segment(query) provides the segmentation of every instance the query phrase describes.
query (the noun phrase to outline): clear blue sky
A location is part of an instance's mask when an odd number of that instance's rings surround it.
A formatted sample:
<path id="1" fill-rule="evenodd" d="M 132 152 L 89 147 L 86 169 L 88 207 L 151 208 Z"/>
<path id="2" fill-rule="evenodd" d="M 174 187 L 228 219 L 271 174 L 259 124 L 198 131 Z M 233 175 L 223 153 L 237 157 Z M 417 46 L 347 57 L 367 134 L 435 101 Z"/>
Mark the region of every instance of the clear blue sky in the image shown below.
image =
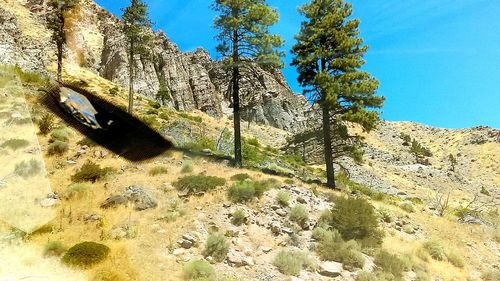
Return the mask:
<path id="1" fill-rule="evenodd" d="M 459 128 L 485 124 L 500 129 L 500 91 L 497 85 L 500 81 L 500 1 L 476 0 L 352 0 L 354 16 L 361 20 L 361 35 L 370 48 L 366 56 L 365 69 L 373 74 L 380 82 L 379 93 L 387 97 L 382 117 L 387 120 L 414 121 L 440 127 Z M 147 0 L 155 27 L 163 30 L 182 50 L 187 51 L 202 47 L 208 50 L 216 58 L 213 22 L 215 14 L 209 7 L 211 0 Z M 297 33 L 302 19 L 296 9 L 307 0 L 268 0 L 269 4 L 279 10 L 281 17 L 280 21 L 272 30 L 285 38 L 286 63 L 285 75 L 294 92 L 302 92 L 296 81 L 297 75 L 294 68 L 290 67 L 291 55 L 289 51 L 294 42 L 293 36 Z M 119 10 L 129 4 L 130 0 L 96 0 L 99 4 L 118 16 L 123 12 Z"/>

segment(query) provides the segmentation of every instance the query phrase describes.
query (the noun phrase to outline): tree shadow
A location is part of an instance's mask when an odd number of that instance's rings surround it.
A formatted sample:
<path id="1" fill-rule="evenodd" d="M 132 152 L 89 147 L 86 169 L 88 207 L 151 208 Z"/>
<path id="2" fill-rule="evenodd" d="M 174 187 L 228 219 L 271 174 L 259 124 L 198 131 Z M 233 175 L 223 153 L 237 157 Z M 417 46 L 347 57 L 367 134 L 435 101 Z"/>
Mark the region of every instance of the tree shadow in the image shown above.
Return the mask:
<path id="1" fill-rule="evenodd" d="M 103 129 L 93 129 L 83 124 L 70 114 L 63 110 L 58 102 L 60 87 L 53 87 L 47 90 L 47 94 L 42 96 L 40 102 L 54 114 L 63 120 L 69 126 L 77 130 L 84 135 L 97 144 L 130 161 L 136 162 L 150 159 L 163 153 L 174 146 L 172 143 L 140 120 L 106 100 L 86 90 L 71 84 L 65 84 L 61 85 L 83 95 L 87 98 L 97 111 L 96 118 Z"/>

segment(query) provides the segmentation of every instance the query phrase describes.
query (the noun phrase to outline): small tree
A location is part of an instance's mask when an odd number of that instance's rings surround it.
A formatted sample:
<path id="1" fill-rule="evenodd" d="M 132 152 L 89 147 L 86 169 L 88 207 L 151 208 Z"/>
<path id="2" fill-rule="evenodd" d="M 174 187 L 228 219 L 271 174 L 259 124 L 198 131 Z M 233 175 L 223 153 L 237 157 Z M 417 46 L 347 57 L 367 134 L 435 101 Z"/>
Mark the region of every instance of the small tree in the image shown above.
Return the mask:
<path id="1" fill-rule="evenodd" d="M 79 0 L 50 0 L 49 5 L 51 12 L 47 13 L 48 19 L 47 17 L 48 28 L 52 33 L 51 38 L 52 42 L 56 45 L 57 63 L 57 81 L 62 83 L 62 63 L 64 46 L 66 42 L 65 22 L 65 18 L 68 12 L 76 6 L 79 2 Z"/>
<path id="2" fill-rule="evenodd" d="M 367 72 L 360 70 L 364 63 L 363 57 L 368 48 L 359 36 L 359 20 L 350 18 L 352 11 L 351 5 L 341 0 L 313 0 L 308 4 L 303 5 L 298 11 L 307 19 L 302 23 L 300 32 L 296 37 L 297 43 L 292 47 L 292 52 L 295 56 L 291 65 L 296 66 L 299 73 L 298 81 L 304 89 L 304 94 L 321 107 L 324 152 L 327 174 L 327 187 L 335 188 L 333 161 L 332 126 L 347 130 L 347 123 L 355 123 L 360 125 L 364 131 L 369 131 L 374 128 L 379 118 L 379 112 L 371 110 L 382 107 L 384 97 L 374 96 L 378 86 L 378 81 Z"/>
<path id="3" fill-rule="evenodd" d="M 450 153 L 448 158 L 450 162 L 450 170 L 454 172 L 455 170 L 456 164 L 457 166 L 457 161 L 456 157 L 452 154 L 451 155 Z"/>
<path id="4" fill-rule="evenodd" d="M 283 66 L 279 57 L 283 54 L 275 50 L 275 48 L 282 46 L 283 42 L 280 36 L 270 34 L 268 28 L 277 22 L 279 17 L 277 11 L 266 5 L 266 0 L 215 0 L 212 7 L 218 14 L 214 22 L 214 27 L 220 31 L 217 37 L 221 44 L 217 46 L 217 50 L 225 59 L 226 65 L 230 68 L 232 73 L 230 87 L 233 111 L 235 167 L 242 167 L 242 157 L 240 123 L 240 86 L 239 82 L 242 71 L 245 67 L 251 67 L 252 63 L 271 69 Z"/>
<path id="5" fill-rule="evenodd" d="M 148 57 L 149 53 L 148 49 L 152 39 L 148 29 L 151 27 L 151 22 L 148 17 L 147 12 L 147 5 L 140 0 L 131 0 L 131 5 L 127 7 L 123 10 L 122 21 L 123 19 L 123 31 L 127 39 L 127 48 L 129 59 L 129 99 L 128 112 L 133 113 L 133 87 L 134 79 L 135 57 L 136 55 L 140 55 L 142 59 Z"/>

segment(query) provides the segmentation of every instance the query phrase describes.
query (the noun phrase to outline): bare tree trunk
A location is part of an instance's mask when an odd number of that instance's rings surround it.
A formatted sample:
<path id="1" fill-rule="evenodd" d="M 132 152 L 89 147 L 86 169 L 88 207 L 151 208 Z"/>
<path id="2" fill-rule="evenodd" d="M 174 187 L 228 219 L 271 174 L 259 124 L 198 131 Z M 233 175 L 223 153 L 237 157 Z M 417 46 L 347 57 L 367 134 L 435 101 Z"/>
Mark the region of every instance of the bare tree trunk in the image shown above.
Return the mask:
<path id="1" fill-rule="evenodd" d="M 330 106 L 326 98 L 326 93 L 322 93 L 323 98 L 322 99 L 322 105 L 321 103 L 322 111 L 322 123 L 323 129 L 324 151 L 325 163 L 327 175 L 327 187 L 329 188 L 336 189 L 335 178 L 334 174 L 332 142 L 331 138 L 330 115 Z M 326 63 L 323 58 L 321 61 L 321 72 L 326 71 Z"/>
<path id="2" fill-rule="evenodd" d="M 333 159 L 332 154 L 332 150 L 331 131 L 329 119 L 329 104 L 325 101 L 322 105 L 322 113 L 323 117 L 322 118 L 324 145 L 324 152 L 325 162 L 327 174 L 327 187 L 329 188 L 336 189 L 334 174 Z"/>
<path id="3" fill-rule="evenodd" d="M 62 81 L 62 64 L 63 50 L 62 41 L 60 45 L 58 42 L 57 47 L 57 80 L 60 84 Z"/>
<path id="4" fill-rule="evenodd" d="M 233 110 L 234 136 L 234 148 L 235 158 L 234 165 L 237 167 L 242 167 L 242 151 L 241 146 L 240 109 L 239 86 L 239 58 L 238 47 L 239 43 L 238 36 L 238 31 L 236 28 L 233 32 L 233 36 L 232 41 L 233 45 L 232 56 L 233 61 L 232 74 L 232 88 Z M 237 16 L 238 12 L 237 10 L 233 10 L 233 15 Z"/>
<path id="5" fill-rule="evenodd" d="M 128 108 L 128 113 L 131 114 L 133 113 L 133 89 L 134 61 L 134 54 L 133 49 L 134 45 L 131 41 L 129 48 L 130 46 L 129 55 L 129 92 L 128 103 L 129 101 Z"/>

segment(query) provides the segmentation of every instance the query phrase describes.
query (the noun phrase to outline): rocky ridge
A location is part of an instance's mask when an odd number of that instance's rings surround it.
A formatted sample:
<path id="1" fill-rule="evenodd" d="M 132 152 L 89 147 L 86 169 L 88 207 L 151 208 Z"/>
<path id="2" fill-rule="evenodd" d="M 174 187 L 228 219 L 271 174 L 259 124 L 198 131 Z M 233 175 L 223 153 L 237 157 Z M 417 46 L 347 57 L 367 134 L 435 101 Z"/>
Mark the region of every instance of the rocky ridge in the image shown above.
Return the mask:
<path id="1" fill-rule="evenodd" d="M 230 101 L 227 94 L 230 76 L 222 63 L 211 58 L 206 50 L 200 48 L 192 52 L 183 52 L 161 31 L 155 31 L 154 39 L 153 57 L 157 58 L 155 63 L 140 57 L 135 58 L 138 71 L 135 80 L 135 90 L 142 95 L 155 100 L 160 86 L 160 81 L 164 83 L 170 96 L 165 105 L 183 111 L 198 109 L 214 117 L 219 117 L 224 114 L 231 115 Z M 116 17 L 99 6 L 91 0 L 82 0 L 80 5 L 69 16 L 67 22 L 67 64 L 75 64 L 88 69 L 126 88 L 128 87 L 128 57 L 126 53 L 126 42 L 120 27 L 122 23 Z M 2 0 L 4 4 L 0 11 L 0 50 L 2 54 L 0 62 L 6 64 L 16 64 L 26 70 L 46 72 L 46 68 L 54 65 L 55 57 L 49 31 L 45 28 L 46 0 Z M 269 71 L 253 65 L 253 70 L 243 77 L 241 90 L 243 113 L 243 119 L 291 131 L 298 131 L 305 126 L 308 104 L 304 97 L 293 93 L 279 70 Z"/>

